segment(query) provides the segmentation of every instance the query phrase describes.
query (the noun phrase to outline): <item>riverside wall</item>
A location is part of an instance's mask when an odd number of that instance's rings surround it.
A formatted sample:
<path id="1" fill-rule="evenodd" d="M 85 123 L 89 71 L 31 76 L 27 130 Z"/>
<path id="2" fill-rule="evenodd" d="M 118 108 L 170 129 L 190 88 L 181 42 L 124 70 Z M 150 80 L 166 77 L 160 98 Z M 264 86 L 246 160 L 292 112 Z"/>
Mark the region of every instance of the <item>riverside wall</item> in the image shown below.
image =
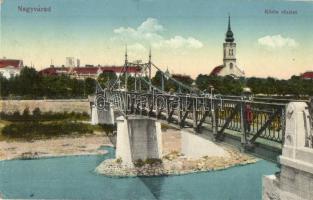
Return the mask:
<path id="1" fill-rule="evenodd" d="M 0 112 L 8 113 L 12 113 L 18 111 L 21 113 L 23 112 L 25 108 L 27 108 L 32 112 L 35 108 L 39 108 L 42 112 L 77 112 L 79 113 L 86 112 L 89 114 L 91 113 L 90 104 L 88 99 L 70 99 L 54 100 L 50 100 L 46 99 L 48 100 L 0 100 Z"/>

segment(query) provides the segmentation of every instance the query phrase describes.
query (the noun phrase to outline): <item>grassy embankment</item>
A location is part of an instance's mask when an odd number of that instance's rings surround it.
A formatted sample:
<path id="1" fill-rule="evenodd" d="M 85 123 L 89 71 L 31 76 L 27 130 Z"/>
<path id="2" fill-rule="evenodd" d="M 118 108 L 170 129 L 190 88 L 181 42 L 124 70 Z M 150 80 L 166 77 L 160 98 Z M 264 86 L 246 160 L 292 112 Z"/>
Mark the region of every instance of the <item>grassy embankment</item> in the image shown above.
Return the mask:
<path id="1" fill-rule="evenodd" d="M 55 113 L 49 112 L 45 113 L 41 113 L 39 109 L 35 109 L 31 114 L 26 108 L 22 114 L 16 112 L 12 114 L 8 114 L 0 113 L 0 141 L 7 140 L 21 140 L 30 141 L 38 139 L 48 139 L 58 137 L 62 137 L 67 136 L 74 137 L 82 135 L 95 134 L 95 133 L 111 135 L 113 134 L 114 126 L 92 125 L 89 123 L 90 117 L 87 113 L 73 113 L 75 112 L 67 113 L 68 112 L 60 113 Z"/>

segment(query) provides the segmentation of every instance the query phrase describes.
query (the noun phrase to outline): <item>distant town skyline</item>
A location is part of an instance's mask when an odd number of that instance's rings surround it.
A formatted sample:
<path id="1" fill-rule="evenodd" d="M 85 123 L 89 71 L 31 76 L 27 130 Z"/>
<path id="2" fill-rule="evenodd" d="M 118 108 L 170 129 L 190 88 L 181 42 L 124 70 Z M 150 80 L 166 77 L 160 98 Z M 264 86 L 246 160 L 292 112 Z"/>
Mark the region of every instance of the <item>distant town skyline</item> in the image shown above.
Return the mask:
<path id="1" fill-rule="evenodd" d="M 124 61 L 125 46 L 127 43 L 129 60 L 148 60 L 149 48 L 152 49 L 152 61 L 164 69 L 168 68 L 171 72 L 186 74 L 195 77 L 199 74 L 209 74 L 215 66 L 220 65 L 223 61 L 223 44 L 227 27 L 227 20 L 229 13 L 232 20 L 232 28 L 237 46 L 237 63 L 245 72 L 246 76 L 287 78 L 313 69 L 313 27 L 309 26 L 313 16 L 313 1 L 272 1 L 242 0 L 205 1 L 175 0 L 171 1 L 161 0 L 92 0 L 88 1 L 78 0 L 12 0 L 1 3 L 1 38 L 0 57 L 23 59 L 25 65 L 33 65 L 39 70 L 50 66 L 52 58 L 54 65 L 64 65 L 66 57 L 74 57 L 80 59 L 80 65 L 90 64 L 99 65 L 122 65 Z"/>

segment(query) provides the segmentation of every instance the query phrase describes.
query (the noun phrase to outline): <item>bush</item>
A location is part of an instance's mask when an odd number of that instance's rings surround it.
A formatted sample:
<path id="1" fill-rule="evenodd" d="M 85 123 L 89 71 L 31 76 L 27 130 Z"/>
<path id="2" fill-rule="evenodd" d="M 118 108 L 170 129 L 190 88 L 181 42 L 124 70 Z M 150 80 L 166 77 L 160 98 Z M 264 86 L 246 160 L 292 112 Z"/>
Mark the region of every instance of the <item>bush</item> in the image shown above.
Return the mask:
<path id="1" fill-rule="evenodd" d="M 33 114 L 33 118 L 36 120 L 39 120 L 41 116 L 41 111 L 38 107 L 34 109 L 32 113 Z"/>
<path id="2" fill-rule="evenodd" d="M 80 120 L 89 120 L 90 117 L 89 117 L 88 113 L 85 112 L 81 113 L 72 112 L 70 113 L 66 112 L 60 113 L 52 113 L 51 111 L 43 113 L 42 113 L 38 107 L 33 110 L 32 115 L 30 113 L 29 108 L 25 108 L 22 115 L 17 111 L 16 111 L 12 114 L 7 114 L 3 112 L 0 113 L 0 117 L 5 120 L 12 121 L 50 121 L 69 120 L 77 121 Z"/>
<path id="3" fill-rule="evenodd" d="M 26 107 L 23 112 L 22 117 L 24 119 L 28 120 L 30 117 L 30 112 L 28 107 Z"/>
<path id="4" fill-rule="evenodd" d="M 21 119 L 21 115 L 20 115 L 19 111 L 15 111 L 12 116 L 11 118 L 19 120 Z"/>
<path id="5" fill-rule="evenodd" d="M 121 159 L 120 157 L 116 159 L 116 163 L 121 164 L 122 162 L 122 157 Z"/>
<path id="6" fill-rule="evenodd" d="M 162 164 L 162 160 L 157 158 L 149 158 L 145 160 L 145 164 L 151 165 L 158 164 L 156 165 Z"/>
<path id="7" fill-rule="evenodd" d="M 115 125 L 100 124 L 98 125 L 100 128 L 100 130 L 105 132 L 107 136 L 115 136 L 116 134 L 116 130 L 115 132 L 116 128 L 116 125 Z"/>
<path id="8" fill-rule="evenodd" d="M 10 138 L 17 138 L 29 140 L 47 138 L 51 138 L 51 137 L 68 135 L 75 134 L 80 134 L 93 133 L 94 128 L 95 127 L 89 124 L 80 123 L 66 122 L 61 122 L 43 123 L 31 121 L 32 122 L 22 123 L 16 123 L 10 124 L 6 126 L 2 129 L 2 134 L 7 137 Z"/>
<path id="9" fill-rule="evenodd" d="M 139 159 L 135 161 L 134 164 L 135 167 L 141 167 L 145 165 L 145 161 L 144 163 L 142 159 Z"/>
<path id="10" fill-rule="evenodd" d="M 146 164 L 151 165 L 149 166 L 154 165 L 158 165 L 162 164 L 162 160 L 157 158 L 149 158 L 144 161 L 141 159 L 136 160 L 134 163 L 135 167 L 141 167 L 145 165 Z"/>

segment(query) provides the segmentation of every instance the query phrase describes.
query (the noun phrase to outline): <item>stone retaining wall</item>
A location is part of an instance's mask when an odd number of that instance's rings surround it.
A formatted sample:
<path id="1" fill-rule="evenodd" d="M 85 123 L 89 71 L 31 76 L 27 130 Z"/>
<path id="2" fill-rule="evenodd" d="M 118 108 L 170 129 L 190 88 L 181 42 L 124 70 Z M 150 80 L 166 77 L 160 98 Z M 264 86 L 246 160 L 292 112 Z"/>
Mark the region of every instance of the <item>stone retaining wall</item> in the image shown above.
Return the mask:
<path id="1" fill-rule="evenodd" d="M 91 113 L 89 100 L 87 99 L 67 99 L 65 100 L 0 100 L 0 111 L 3 112 L 8 113 L 12 113 L 16 111 L 23 112 L 25 108 L 29 108 L 30 112 L 31 112 L 36 108 L 38 107 L 42 112 L 50 112 L 48 111 L 55 112 L 77 112 L 79 113 L 86 112 L 89 114 Z"/>

